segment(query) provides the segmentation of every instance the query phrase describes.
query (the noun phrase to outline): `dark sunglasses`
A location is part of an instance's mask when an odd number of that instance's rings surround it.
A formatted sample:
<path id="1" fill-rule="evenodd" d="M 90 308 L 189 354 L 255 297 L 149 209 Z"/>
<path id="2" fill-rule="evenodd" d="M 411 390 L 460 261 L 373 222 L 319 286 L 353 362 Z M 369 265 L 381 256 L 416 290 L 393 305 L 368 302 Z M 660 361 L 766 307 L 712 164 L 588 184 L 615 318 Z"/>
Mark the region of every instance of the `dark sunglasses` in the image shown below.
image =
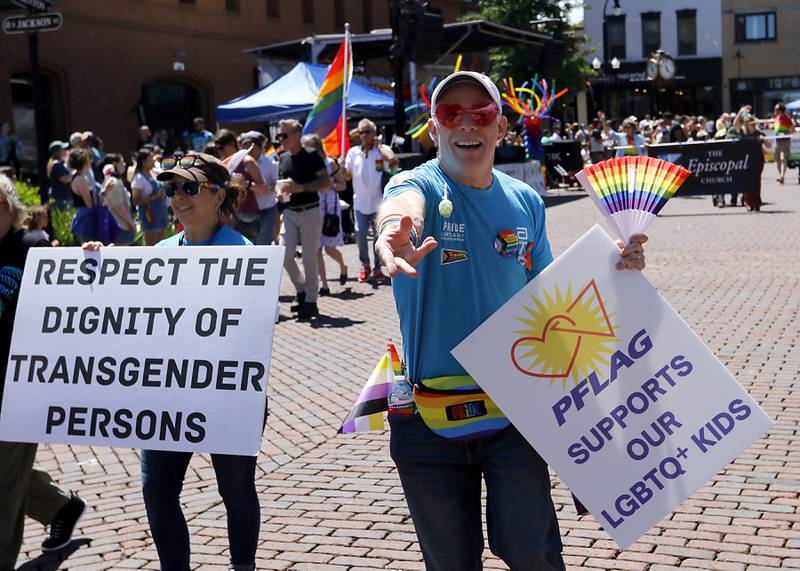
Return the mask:
<path id="1" fill-rule="evenodd" d="M 278 133 L 277 135 L 277 139 L 279 140 L 283 140 L 287 139 L 292 135 L 288 133 Z"/>
<path id="2" fill-rule="evenodd" d="M 210 164 L 204 158 L 197 154 L 189 154 L 187 155 L 175 155 L 163 158 L 161 161 L 162 170 L 170 170 L 177 167 L 185 169 L 189 169 L 195 166 L 199 160 L 203 164 Z"/>
<path id="3" fill-rule="evenodd" d="M 465 108 L 461 105 L 456 103 L 452 104 L 444 103 L 437 104 L 434 116 L 445 128 L 451 129 L 457 127 L 461 122 L 465 114 L 469 115 L 476 124 L 481 127 L 485 127 L 491 124 L 496 118 L 499 112 L 499 107 L 493 102 L 488 103 L 478 103 Z"/>
<path id="4" fill-rule="evenodd" d="M 182 181 L 173 181 L 175 180 L 166 182 L 164 188 L 166 197 L 174 197 L 178 189 L 182 189 L 183 193 L 190 197 L 194 197 L 198 195 L 202 187 L 205 186 L 215 190 L 220 189 L 219 185 L 206 182 Z"/>
<path id="5" fill-rule="evenodd" d="M 358 132 L 362 135 L 370 134 L 374 134 L 374 131 L 370 130 L 359 130 Z"/>

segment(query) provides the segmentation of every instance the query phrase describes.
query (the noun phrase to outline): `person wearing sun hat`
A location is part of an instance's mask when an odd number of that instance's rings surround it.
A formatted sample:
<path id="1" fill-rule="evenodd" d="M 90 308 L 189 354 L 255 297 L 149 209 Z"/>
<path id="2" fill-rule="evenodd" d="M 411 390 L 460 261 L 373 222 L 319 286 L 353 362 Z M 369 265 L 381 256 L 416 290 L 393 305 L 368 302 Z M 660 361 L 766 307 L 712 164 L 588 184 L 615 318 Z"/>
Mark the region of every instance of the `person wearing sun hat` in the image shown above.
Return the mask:
<path id="1" fill-rule="evenodd" d="M 398 173 L 388 183 L 379 212 L 377 250 L 391 278 L 402 335 L 407 378 L 413 387 L 417 412 L 410 414 L 389 413 L 391 455 L 397 467 L 428 571 L 481 569 L 483 549 L 481 480 L 486 481 L 489 548 L 513 570 L 564 570 L 558 522 L 551 496 L 548 466 L 449 352 L 552 261 L 545 225 L 545 207 L 539 195 L 526 184 L 493 168 L 495 146 L 506 134 L 507 120 L 502 114 L 499 90 L 487 76 L 473 72 L 456 72 L 440 82 L 431 97 L 432 115 L 427 127 L 437 148 L 437 157 L 410 171 Z M 637 236 L 631 245 L 622 250 L 618 268 L 644 268 L 643 236 Z M 459 392 L 467 389 L 480 406 L 460 409 L 453 415 L 437 406 Z"/>

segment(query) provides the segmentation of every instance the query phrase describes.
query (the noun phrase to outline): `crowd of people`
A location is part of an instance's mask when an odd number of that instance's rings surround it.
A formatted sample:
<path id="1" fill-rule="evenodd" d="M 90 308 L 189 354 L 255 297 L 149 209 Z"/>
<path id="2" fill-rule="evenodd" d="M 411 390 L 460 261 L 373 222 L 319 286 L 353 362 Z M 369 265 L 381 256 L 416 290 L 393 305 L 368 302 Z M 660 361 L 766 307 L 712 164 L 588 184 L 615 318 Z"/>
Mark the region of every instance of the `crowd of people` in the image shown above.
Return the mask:
<path id="1" fill-rule="evenodd" d="M 260 132 L 197 134 L 204 148 L 166 156 L 158 146 L 143 143 L 129 166 L 120 154 L 103 155 L 86 132 L 68 143 L 54 141 L 49 172 L 71 193 L 60 198 L 79 207 L 72 227 L 88 232 L 90 215 L 80 215 L 101 202 L 109 215 L 128 227 L 141 226 L 147 242 L 159 247 L 244 245 L 275 240 L 275 216 L 261 212 L 284 205 L 282 243 L 286 245 L 285 267 L 296 290 L 299 316 L 314 316 L 320 276 L 325 289 L 328 284 L 317 264 L 321 249 L 339 263 L 343 280 L 348 275 L 338 250 L 343 238 L 340 193 L 351 179 L 362 269 L 359 278 L 380 277 L 383 266 L 393 279 L 408 376 L 417 393 L 456 395 L 468 386 L 470 398 L 493 410 L 497 407 L 473 382 L 451 354 L 452 347 L 552 262 L 541 197 L 524 183 L 493 169 L 494 147 L 504 136 L 508 120 L 502 115 L 500 93 L 488 77 L 474 72 L 458 72 L 440 82 L 431 97 L 433 116 L 428 127 L 437 144 L 437 158 L 390 180 L 383 195 L 382 175 L 398 164 L 392 150 L 378 142 L 375 124 L 365 119 L 358 123 L 359 140 L 342 162 L 325 156 L 318 136 L 303 137 L 301 124 L 291 119 L 279 122 L 280 151 L 277 162 L 264 155 L 266 137 Z M 501 413 L 486 427 L 480 415 L 445 415 L 443 407 L 434 414 L 470 432 L 473 443 L 436 435 L 413 402 L 400 414 L 390 406 L 391 448 L 428 570 L 480 569 L 482 556 L 481 477 L 485 478 L 488 491 L 489 545 L 512 569 L 565 569 L 546 463 Z M 0 571 L 14 568 L 21 544 L 25 515 L 51 527 L 42 549 L 53 550 L 66 546 L 87 504 L 75 494 L 61 489 L 44 470 L 34 467 L 36 444 L 0 442 Z M 148 522 L 163 570 L 190 569 L 190 535 L 179 499 L 191 452 L 143 450 L 141 457 L 142 489 Z M 0 386 L 4 381 L 20 283 L 29 247 L 53 245 L 45 230 L 47 208 L 24 209 L 9 178 L 0 175 Z M 226 511 L 231 571 L 255 571 L 261 514 L 255 480 L 256 456 L 210 455 Z M 645 236 L 635 235 L 620 251 L 617 270 L 643 270 Z M 515 228 L 520 249 L 498 248 L 490 237 L 503 227 Z M 451 263 L 430 254 L 438 245 L 468 254 Z M 167 210 L 175 216 L 179 230 L 165 238 Z M 372 265 L 365 235 L 370 229 L 377 229 Z M 96 251 L 106 245 L 87 234 L 83 249 Z M 294 256 L 298 242 L 303 246 L 301 273 Z M 437 114 L 440 101 L 449 111 Z"/>
<path id="2" fill-rule="evenodd" d="M 280 243 L 288 247 L 285 268 L 297 291 L 297 303 L 291 307 L 301 319 L 318 316 L 317 296 L 331 294 L 331 285 L 326 272 L 324 254 L 339 265 L 338 283 L 344 287 L 350 275 L 339 248 L 346 243 L 358 243 L 361 266 L 356 278 L 361 282 L 385 280 L 380 263 L 373 251 L 371 263 L 368 239 L 376 237 L 375 217 L 382 195 L 383 184 L 399 165 L 392 148 L 383 144 L 376 123 L 364 118 L 350 133 L 350 150 L 344 157 L 327 157 L 321 139 L 315 135 L 302 135 L 302 123 L 289 119 L 280 121 L 275 141 L 260 131 L 235 132 L 224 128 L 214 133 L 207 131 L 203 117 L 194 118 L 191 130 L 181 138 L 169 137 L 163 128 L 154 137 L 149 125 L 140 126 L 134 149 L 129 155 L 105 151 L 103 141 L 91 131 L 73 133 L 66 141 L 56 140 L 49 143 L 47 169 L 49 205 L 31 209 L 24 225 L 56 246 L 58 241 L 48 236 L 48 208 L 74 209 L 70 228 L 77 242 L 97 241 L 118 246 L 139 245 L 152 246 L 181 228 L 171 201 L 157 175 L 183 157 L 196 152 L 219 158 L 231 172 L 233 183 L 242 189 L 236 210 L 221 219 L 256 245 Z M 302 273 L 295 259 L 296 254 L 302 259 Z"/>
<path id="3" fill-rule="evenodd" d="M 590 124 L 574 123 L 565 123 L 554 130 L 543 133 L 543 142 L 573 140 L 580 142 L 582 162 L 586 165 L 596 163 L 613 156 L 647 155 L 649 145 L 700 142 L 719 140 L 743 140 L 754 139 L 760 141 L 764 152 L 772 151 L 778 172 L 777 181 L 784 184 L 790 157 L 790 138 L 793 133 L 800 131 L 800 122 L 788 112 L 783 104 L 777 103 L 770 119 L 759 119 L 753 113 L 750 105 L 740 108 L 737 113 L 723 113 L 716 120 L 702 116 L 686 115 L 676 116 L 669 112 L 663 112 L 658 118 L 647 115 L 642 119 L 632 116 L 622 119 L 608 120 L 603 112 L 598 112 L 596 117 Z M 724 195 L 712 195 L 712 205 L 721 208 L 728 206 L 745 206 L 748 211 L 758 212 L 762 203 L 760 195 L 760 180 L 764 165 L 763 156 L 758 165 L 758 185 L 750 192 L 732 193 L 727 203 Z M 770 122 L 774 136 L 767 137 L 764 131 Z"/>
<path id="4" fill-rule="evenodd" d="M 340 285 L 350 278 L 340 249 L 347 234 L 355 233 L 360 262 L 359 281 L 384 279 L 383 267 L 392 279 L 404 350 L 404 381 L 414 386 L 399 407 L 388 402 L 391 450 L 428 570 L 479 569 L 484 552 L 481 507 L 482 480 L 486 481 L 489 548 L 514 569 L 565 570 L 558 521 L 551 495 L 547 464 L 454 358 L 451 350 L 552 262 L 543 201 L 528 185 L 494 169 L 495 149 L 508 135 L 500 93 L 489 77 L 473 72 L 458 72 L 440 81 L 431 96 L 430 138 L 436 143 L 436 158 L 385 182 L 399 163 L 391 148 L 381 143 L 375 123 L 363 118 L 352 133 L 352 147 L 344 157 L 329 157 L 319 136 L 302 134 L 302 124 L 292 119 L 280 120 L 275 142 L 261 132 L 206 131 L 203 119 L 195 119 L 190 134 L 181 140 L 154 139 L 148 126 L 142 126 L 131 161 L 119 153 L 106 153 L 101 140 L 91 132 L 75 132 L 67 142 L 52 141 L 47 169 L 50 197 L 57 208 L 75 208 L 72 229 L 87 250 L 139 242 L 149 246 L 243 246 L 279 242 L 286 247 L 284 266 L 297 294 L 293 309 L 302 320 L 318 316 L 317 296 L 331 293 L 323 255 L 338 264 Z M 36 444 L 0 442 L 0 571 L 15 567 L 26 514 L 51 528 L 42 549 L 53 550 L 66 546 L 87 503 L 56 485 L 46 472 L 34 467 Z M 586 163 L 615 155 L 648 154 L 648 145 L 718 139 L 753 139 L 770 146 L 749 107 L 712 122 L 703 117 L 609 120 L 600 112 L 590 126 L 566 125 L 546 138 L 580 140 Z M 142 490 L 148 522 L 163 569 L 190 569 L 190 538 L 180 502 L 182 484 L 192 453 L 143 449 L 141 457 Z M 0 384 L 4 381 L 24 260 L 30 247 L 59 245 L 48 233 L 48 206 L 23 208 L 10 178 L 0 175 Z M 210 455 L 227 516 L 231 571 L 254 571 L 261 516 L 255 478 L 256 456 Z M 613 262 L 617 270 L 643 270 L 645 235 L 634 235 Z M 786 163 L 789 151 L 782 139 L 795 130 L 795 122 L 780 106 L 775 109 L 776 154 Z M 745 193 L 745 205 L 756 212 L 760 206 L 759 192 Z M 715 205 L 725 206 L 724 197 L 714 197 Z M 438 248 L 453 255 L 429 255 Z M 779 182 L 786 175 L 779 162 Z M 514 236 L 507 242 L 492 237 Z M 374 235 L 372 256 L 368 236 Z"/>

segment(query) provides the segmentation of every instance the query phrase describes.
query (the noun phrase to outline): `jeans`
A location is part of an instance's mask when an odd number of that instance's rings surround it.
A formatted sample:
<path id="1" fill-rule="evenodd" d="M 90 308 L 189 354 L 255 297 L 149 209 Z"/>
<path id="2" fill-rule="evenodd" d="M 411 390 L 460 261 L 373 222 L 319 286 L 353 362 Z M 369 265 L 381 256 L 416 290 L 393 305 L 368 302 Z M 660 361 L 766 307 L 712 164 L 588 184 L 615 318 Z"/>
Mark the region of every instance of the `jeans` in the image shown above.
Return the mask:
<path id="1" fill-rule="evenodd" d="M 190 544 L 188 528 L 179 501 L 183 482 L 192 454 L 187 452 L 143 450 L 141 460 L 143 494 L 149 523 L 159 557 L 162 571 L 188 571 L 190 567 Z M 211 458 L 217 479 L 218 489 L 226 509 L 231 563 L 235 565 L 254 564 L 258 541 L 260 522 L 260 507 L 255 485 L 255 470 L 257 457 L 251 456 L 212 454 Z"/>
<path id="2" fill-rule="evenodd" d="M 274 234 L 278 211 L 276 206 L 260 210 L 260 230 L 255 244 L 260 245 L 272 245 L 274 238 Z"/>
<path id="3" fill-rule="evenodd" d="M 368 235 L 370 227 L 374 231 L 377 238 L 376 219 L 378 213 L 366 214 L 362 213 L 356 210 L 356 223 L 357 241 L 359 253 L 359 257 L 362 267 L 369 268 Z M 374 271 L 380 270 L 381 266 L 380 260 L 377 254 L 374 250 L 374 245 L 373 243 Z"/>
<path id="4" fill-rule="evenodd" d="M 485 480 L 487 492 L 487 524 L 490 550 L 515 571 L 544 571 L 565 569 L 561 554 L 562 546 L 556 514 L 550 495 L 550 480 L 546 463 L 513 426 L 487 438 L 468 441 L 444 439 L 429 430 L 418 413 L 411 416 L 389 416 L 391 455 L 397 467 L 423 555 L 427 571 L 480 571 L 482 567 L 483 535 L 481 521 L 481 477 Z"/>
<path id="5" fill-rule="evenodd" d="M 319 282 L 317 254 L 319 246 L 322 228 L 322 219 L 318 206 L 299 212 L 287 208 L 283 213 L 284 231 L 281 244 L 286 247 L 284 262 L 284 267 L 297 292 L 304 291 L 306 303 L 317 303 Z M 305 275 L 302 277 L 294 256 L 298 243 L 302 243 L 302 261 Z"/>

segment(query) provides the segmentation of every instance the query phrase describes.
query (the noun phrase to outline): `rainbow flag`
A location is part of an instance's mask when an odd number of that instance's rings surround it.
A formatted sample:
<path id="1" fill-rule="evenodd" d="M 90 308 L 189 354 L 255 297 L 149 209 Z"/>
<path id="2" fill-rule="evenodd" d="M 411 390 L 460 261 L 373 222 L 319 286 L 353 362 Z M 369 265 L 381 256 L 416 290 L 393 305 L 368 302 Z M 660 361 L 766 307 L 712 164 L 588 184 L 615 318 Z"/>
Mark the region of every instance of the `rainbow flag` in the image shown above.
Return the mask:
<path id="1" fill-rule="evenodd" d="M 385 430 L 384 414 L 388 409 L 387 399 L 391 390 L 394 375 L 403 375 L 401 360 L 393 343 L 390 340 L 387 344 L 387 351 L 381 358 L 364 386 L 339 430 L 338 433 L 370 432 L 376 430 Z"/>
<path id="2" fill-rule="evenodd" d="M 276 151 L 273 145 L 268 145 L 270 146 L 263 151 L 263 156 L 267 158 L 271 158 L 275 155 Z"/>
<path id="3" fill-rule="evenodd" d="M 315 103 L 311 110 L 304 127 L 303 134 L 316 133 L 323 139 L 335 130 L 342 114 L 343 104 L 346 98 L 353 72 L 352 55 L 352 50 L 349 39 L 349 34 L 346 33 L 345 37 L 324 79 Z"/>

